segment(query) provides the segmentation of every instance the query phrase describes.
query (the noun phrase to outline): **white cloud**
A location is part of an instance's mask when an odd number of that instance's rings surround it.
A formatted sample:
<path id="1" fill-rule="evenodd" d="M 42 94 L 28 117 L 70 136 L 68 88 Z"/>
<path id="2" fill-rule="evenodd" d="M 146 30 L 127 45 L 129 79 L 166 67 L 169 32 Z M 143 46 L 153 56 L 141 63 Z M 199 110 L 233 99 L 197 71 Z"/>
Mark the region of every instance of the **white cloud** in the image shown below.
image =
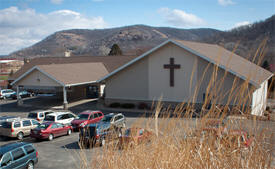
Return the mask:
<path id="1" fill-rule="evenodd" d="M 231 0 L 218 0 L 218 3 L 223 6 L 233 5 L 236 3 Z"/>
<path id="2" fill-rule="evenodd" d="M 200 18 L 195 15 L 190 13 L 186 13 L 185 11 L 177 9 L 172 9 L 174 10 L 167 8 L 162 8 L 157 11 L 164 16 L 165 22 L 166 22 L 173 25 L 173 26 L 182 27 L 189 27 L 200 26 L 204 24 L 205 22 Z"/>
<path id="3" fill-rule="evenodd" d="M 54 11 L 50 13 L 46 14 L 37 13 L 35 10 L 31 9 L 20 10 L 16 7 L 12 7 L 0 10 L 0 54 L 7 54 L 16 50 L 18 50 L 24 47 L 27 47 L 39 41 L 49 35 L 57 31 L 68 29 L 84 29 L 104 28 L 108 25 L 101 16 L 93 17 L 88 17 L 84 16 L 77 12 L 69 10 L 64 10 Z"/>
<path id="4" fill-rule="evenodd" d="M 62 0 L 51 0 L 51 3 L 56 4 L 60 4 L 64 1 Z"/>
<path id="5" fill-rule="evenodd" d="M 234 27 L 238 27 L 247 25 L 252 24 L 248 21 L 242 21 L 244 22 L 239 22 L 234 25 Z"/>

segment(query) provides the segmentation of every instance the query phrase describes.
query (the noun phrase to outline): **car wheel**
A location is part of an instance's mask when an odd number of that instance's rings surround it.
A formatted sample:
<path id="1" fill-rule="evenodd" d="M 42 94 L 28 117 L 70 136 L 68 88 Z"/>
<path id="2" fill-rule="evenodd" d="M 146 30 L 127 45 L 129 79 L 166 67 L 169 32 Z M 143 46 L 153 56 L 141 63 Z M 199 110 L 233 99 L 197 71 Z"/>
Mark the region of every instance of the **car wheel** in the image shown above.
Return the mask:
<path id="1" fill-rule="evenodd" d="M 48 136 L 48 140 L 51 141 L 52 141 L 54 137 L 53 134 L 51 134 Z"/>
<path id="2" fill-rule="evenodd" d="M 67 132 L 67 135 L 71 135 L 72 131 L 70 128 Z"/>
<path id="3" fill-rule="evenodd" d="M 17 138 L 20 140 L 22 140 L 24 136 L 23 132 L 19 132 L 17 135 Z"/>
<path id="4" fill-rule="evenodd" d="M 34 169 L 34 165 L 32 161 L 30 161 L 27 165 L 27 169 Z"/>

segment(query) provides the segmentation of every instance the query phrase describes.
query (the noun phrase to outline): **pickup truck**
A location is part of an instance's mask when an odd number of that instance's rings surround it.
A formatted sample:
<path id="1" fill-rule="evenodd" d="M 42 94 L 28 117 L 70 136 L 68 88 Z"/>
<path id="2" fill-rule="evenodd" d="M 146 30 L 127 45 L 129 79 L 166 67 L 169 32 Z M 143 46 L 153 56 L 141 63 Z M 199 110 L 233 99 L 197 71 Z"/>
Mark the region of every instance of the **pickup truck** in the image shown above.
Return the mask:
<path id="1" fill-rule="evenodd" d="M 105 115 L 101 121 L 97 123 L 89 124 L 82 128 L 80 128 L 79 139 L 79 145 L 82 147 L 89 148 L 94 146 L 97 144 L 101 145 L 99 146 L 104 146 L 107 140 L 108 141 L 113 140 L 118 138 L 121 136 L 122 130 L 126 125 L 126 120 L 123 114 L 119 113 L 119 114 L 110 113 L 110 114 Z"/>

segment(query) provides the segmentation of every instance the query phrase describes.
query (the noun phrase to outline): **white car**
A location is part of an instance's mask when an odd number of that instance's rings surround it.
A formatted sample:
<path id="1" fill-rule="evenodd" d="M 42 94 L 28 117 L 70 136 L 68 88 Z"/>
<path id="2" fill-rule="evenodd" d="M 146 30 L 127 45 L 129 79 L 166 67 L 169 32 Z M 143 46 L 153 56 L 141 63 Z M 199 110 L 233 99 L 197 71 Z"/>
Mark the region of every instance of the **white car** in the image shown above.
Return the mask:
<path id="1" fill-rule="evenodd" d="M 31 111 L 28 115 L 28 118 L 34 119 L 40 122 L 40 123 L 43 122 L 44 118 L 49 114 L 54 113 L 54 111 L 52 110 L 33 110 L 35 111 Z"/>
<path id="2" fill-rule="evenodd" d="M 6 99 L 7 98 L 12 94 L 16 93 L 16 92 L 10 89 L 4 89 L 0 91 L 0 98 L 2 99 Z"/>
<path id="3" fill-rule="evenodd" d="M 71 112 L 69 111 L 64 111 L 60 112 L 55 112 L 47 115 L 44 119 L 44 121 L 56 122 L 61 123 L 65 125 L 71 125 L 71 121 L 73 121 L 77 116 Z"/>

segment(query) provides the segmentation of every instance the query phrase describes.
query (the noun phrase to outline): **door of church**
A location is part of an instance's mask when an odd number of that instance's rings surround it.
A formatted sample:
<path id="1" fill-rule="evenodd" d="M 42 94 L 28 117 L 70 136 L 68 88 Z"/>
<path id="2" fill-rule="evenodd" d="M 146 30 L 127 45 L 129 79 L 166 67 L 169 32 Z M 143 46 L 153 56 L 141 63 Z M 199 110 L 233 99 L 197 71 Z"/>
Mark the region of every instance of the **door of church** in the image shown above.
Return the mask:
<path id="1" fill-rule="evenodd" d="M 99 87 L 96 85 L 89 85 L 88 87 L 87 85 L 86 92 L 87 98 L 98 98 L 99 96 Z"/>

